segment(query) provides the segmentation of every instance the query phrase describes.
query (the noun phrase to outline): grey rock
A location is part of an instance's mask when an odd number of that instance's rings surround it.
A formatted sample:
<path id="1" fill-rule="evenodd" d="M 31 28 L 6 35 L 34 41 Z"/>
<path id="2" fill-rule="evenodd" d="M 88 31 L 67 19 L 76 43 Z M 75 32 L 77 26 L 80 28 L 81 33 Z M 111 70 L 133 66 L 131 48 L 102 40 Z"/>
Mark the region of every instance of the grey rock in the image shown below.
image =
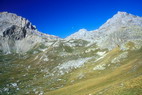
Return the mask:
<path id="1" fill-rule="evenodd" d="M 71 35 L 64 39 L 68 40 L 75 39 L 80 39 L 84 40 L 91 41 L 95 40 L 95 36 L 98 36 L 98 34 L 97 30 L 92 31 L 88 31 L 85 29 L 81 29 L 75 33 Z"/>
<path id="2" fill-rule="evenodd" d="M 97 44 L 100 48 L 106 48 L 110 50 L 114 48 L 120 46 L 118 47 L 123 48 L 126 43 L 130 41 L 135 43 L 137 46 L 141 45 L 142 41 L 142 17 L 141 17 L 126 13 L 127 12 L 119 12 L 116 14 L 100 27 L 99 29 L 91 31 L 87 31 L 86 29 L 82 29 L 75 33 L 71 35 L 66 38 L 68 40 L 75 39 L 79 39 L 86 40 L 92 43 L 92 42 Z"/>
<path id="3" fill-rule="evenodd" d="M 18 16 L 15 14 L 6 12 L 2 12 L 1 14 L 0 12 L 0 51 L 1 51 L 6 54 L 13 53 L 24 53 L 28 51 L 33 48 L 36 44 L 41 43 L 43 43 L 48 40 L 48 41 L 51 40 L 58 40 L 59 38 L 55 36 L 42 33 L 37 30 L 35 26 L 30 23 L 32 22 L 30 22 L 26 19 L 20 16 Z"/>
<path id="4" fill-rule="evenodd" d="M 137 39 L 138 40 L 142 40 L 142 17 L 131 15 L 133 14 L 129 14 L 125 12 L 119 12 L 115 15 L 99 28 L 98 31 L 101 33 L 101 37 L 99 41 L 98 40 L 98 44 L 101 48 L 105 48 L 112 49 L 118 46 L 120 46 L 120 47 L 127 42 L 131 41 L 135 43 Z"/>
<path id="5" fill-rule="evenodd" d="M 125 44 L 129 42 L 133 42 L 134 43 L 136 47 L 140 48 L 142 45 L 142 17 L 132 15 L 125 12 L 119 12 L 116 14 L 105 23 L 98 29 L 90 31 L 88 31 L 85 29 L 81 29 L 77 32 L 71 35 L 64 39 L 62 39 L 56 36 L 52 35 L 45 34 L 40 32 L 36 29 L 36 26 L 32 25 L 28 20 L 20 16 L 18 16 L 15 14 L 6 12 L 2 12 L 1 14 L 0 12 L 0 51 L 1 51 L 6 54 L 13 53 L 13 52 L 18 53 L 24 53 L 28 51 L 34 47 L 37 44 L 41 43 L 45 45 L 45 46 L 49 46 L 54 44 L 54 47 L 58 46 L 63 42 L 69 42 L 77 40 L 85 40 L 90 43 L 85 45 L 87 46 L 86 47 L 93 45 L 91 44 L 95 44 L 100 48 L 106 48 L 110 50 L 114 48 L 119 46 L 122 49 L 126 49 L 125 46 Z M 70 46 L 75 46 L 71 44 L 70 44 L 66 44 Z M 76 43 L 79 44 L 81 43 Z"/>

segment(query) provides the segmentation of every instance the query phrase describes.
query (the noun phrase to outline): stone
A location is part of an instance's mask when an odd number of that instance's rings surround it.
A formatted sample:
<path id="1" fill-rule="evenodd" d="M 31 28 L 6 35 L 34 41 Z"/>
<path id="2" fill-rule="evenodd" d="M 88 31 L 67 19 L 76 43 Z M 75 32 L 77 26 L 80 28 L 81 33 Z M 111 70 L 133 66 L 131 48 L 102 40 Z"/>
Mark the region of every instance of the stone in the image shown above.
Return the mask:
<path id="1" fill-rule="evenodd" d="M 18 16 L 15 14 L 6 12 L 2 12 L 1 14 L 0 12 L 0 51 L 3 51 L 1 52 L 5 54 L 16 53 L 22 53 L 22 54 L 28 51 L 33 48 L 36 44 L 40 43 L 44 43 L 45 40 L 43 39 L 51 40 L 55 40 L 59 39 L 58 37 L 51 35 L 46 34 L 39 32 L 36 28 L 36 26 L 32 25 L 33 24 L 26 19 L 20 16 Z"/>

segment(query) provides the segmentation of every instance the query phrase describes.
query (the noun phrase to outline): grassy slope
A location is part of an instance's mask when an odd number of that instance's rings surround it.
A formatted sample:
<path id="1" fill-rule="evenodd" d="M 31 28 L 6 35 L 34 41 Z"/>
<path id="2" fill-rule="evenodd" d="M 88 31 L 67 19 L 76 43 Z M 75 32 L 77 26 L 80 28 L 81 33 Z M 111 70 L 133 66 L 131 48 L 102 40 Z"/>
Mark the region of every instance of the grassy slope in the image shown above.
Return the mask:
<path id="1" fill-rule="evenodd" d="M 53 90 L 62 85 L 66 84 L 67 83 L 63 83 L 68 80 L 68 75 L 66 74 L 65 76 L 57 77 L 56 76 L 44 77 L 50 75 L 51 72 L 52 74 L 52 69 L 57 66 L 60 62 L 76 59 L 79 57 L 79 56 L 75 56 L 71 55 L 73 54 L 70 48 L 65 46 L 56 47 L 56 48 L 51 47 L 45 52 L 40 52 L 36 54 L 32 54 L 35 50 L 40 51 L 37 49 L 38 45 L 35 49 L 29 52 L 25 55 L 24 56 L 15 54 L 16 55 L 0 55 L 0 91 L 5 87 L 10 89 L 8 92 L 11 94 L 21 95 L 26 93 L 29 92 L 28 94 L 33 95 L 35 94 L 35 91 L 32 91 L 35 89 L 39 91 L 42 91 L 47 92 Z M 49 60 L 48 62 L 45 62 L 39 58 L 47 54 L 49 59 L 54 59 L 53 61 Z M 65 50 L 70 53 L 69 54 L 69 55 L 65 57 L 60 57 L 58 53 L 63 52 L 63 50 Z M 17 87 L 15 87 L 15 88 L 11 86 L 11 83 L 17 83 L 20 90 L 16 90 Z M 84 48 L 78 47 L 76 48 L 80 48 L 75 51 L 76 52 L 80 52 L 84 51 Z M 89 55 L 80 54 L 80 56 L 81 56 L 84 57 L 90 56 L 91 52 Z M 66 81 L 61 81 L 59 82 L 56 80 L 60 78 Z M 2 92 L 2 94 L 6 95 L 8 93 L 6 92 Z M 46 48 L 42 46 L 41 48 Z M 23 58 L 26 56 L 27 56 L 27 58 Z M 38 56 L 38 57 L 36 60 L 35 58 Z M 31 66 L 30 67 L 30 68 L 27 67 Z M 74 50 L 76 50 L 75 48 Z M 1 95 L 1 91 L 0 93 Z"/>
<path id="2" fill-rule="evenodd" d="M 142 92 L 141 88 L 142 88 L 141 83 L 142 85 L 142 68 L 141 70 L 142 64 L 142 57 L 141 59 L 142 53 L 142 49 L 135 51 L 129 51 L 129 54 L 127 59 L 119 63 L 114 64 L 102 71 L 95 71 L 91 72 L 90 69 L 92 69 L 91 67 L 87 66 L 86 72 L 88 72 L 86 78 L 78 81 L 67 86 L 51 92 L 47 93 L 47 95 L 102 95 L 140 95 Z M 100 63 L 110 64 L 111 59 L 121 52 L 123 52 L 118 49 L 114 49 L 113 51 L 109 52 L 109 54 L 104 58 L 96 63 L 94 64 L 102 64 Z M 73 76 L 70 76 L 70 78 L 74 77 L 77 72 L 83 72 L 83 68 L 74 72 Z M 119 64 L 117 67 L 116 64 Z M 87 65 L 89 65 L 88 63 Z"/>
<path id="3" fill-rule="evenodd" d="M 1 76 L 0 83 L 0 88 L 6 87 L 7 84 L 16 83 L 17 83 L 20 90 L 16 90 L 16 88 L 10 87 L 10 94 L 18 95 L 22 95 L 26 93 L 28 94 L 26 95 L 36 95 L 34 90 L 36 87 L 36 91 L 44 91 L 45 94 L 50 95 L 92 95 L 96 94 L 101 95 L 99 94 L 106 95 L 138 95 L 140 94 L 142 90 L 141 91 L 142 77 L 141 79 L 142 71 L 141 69 L 142 65 L 142 49 L 138 50 L 128 51 L 129 53 L 128 57 L 124 60 L 118 63 L 111 63 L 112 58 L 113 59 L 120 54 L 124 52 L 118 49 L 120 48 L 116 48 L 109 52 L 107 54 L 105 57 L 95 62 L 98 57 L 96 54 L 99 51 L 104 51 L 102 50 L 97 49 L 94 51 L 89 52 L 91 53 L 85 53 L 83 52 L 87 49 L 86 47 L 84 48 L 78 47 L 72 51 L 69 47 L 60 46 L 59 48 L 51 48 L 49 49 L 45 52 L 40 52 L 37 54 L 29 54 L 25 61 L 22 56 L 20 60 L 18 55 L 13 56 L 13 55 L 0 56 L 0 78 Z M 91 60 L 81 68 L 75 69 L 71 72 L 59 77 L 55 76 L 49 77 L 44 77 L 44 75 L 47 75 L 51 73 L 53 68 L 57 66 L 60 62 L 77 59 L 80 55 L 83 58 L 91 56 L 95 56 L 97 57 Z M 98 64 L 107 64 L 105 70 L 99 70 L 94 71 L 93 69 L 96 65 L 100 65 Z M 39 59 L 44 55 L 48 55 L 49 59 L 53 59 L 55 60 L 53 62 L 49 60 L 48 62 L 45 62 Z M 62 57 L 58 56 L 59 54 L 57 53 L 63 52 L 63 50 L 69 51 L 69 55 Z M 80 74 L 82 74 L 84 78 L 79 78 Z M 94 45 L 93 46 L 88 48 L 97 48 Z M 42 72 L 41 70 L 48 71 L 49 69 L 49 72 Z M 39 56 L 39 58 L 35 60 L 36 56 Z M 7 95 L 4 91 L 2 95 Z M 56 80 L 59 79 L 63 79 L 59 81 Z M 28 66 L 32 67 L 28 69 Z M 77 55 L 72 55 L 74 54 L 79 54 Z M 63 87 L 60 86 L 63 85 Z"/>

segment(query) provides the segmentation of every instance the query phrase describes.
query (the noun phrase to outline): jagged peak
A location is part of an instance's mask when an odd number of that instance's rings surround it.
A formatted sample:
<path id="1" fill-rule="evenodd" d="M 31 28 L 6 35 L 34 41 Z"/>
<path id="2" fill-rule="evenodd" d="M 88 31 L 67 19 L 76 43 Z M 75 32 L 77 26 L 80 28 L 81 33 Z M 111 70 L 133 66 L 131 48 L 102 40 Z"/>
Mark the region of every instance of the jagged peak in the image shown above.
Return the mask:
<path id="1" fill-rule="evenodd" d="M 126 12 L 118 11 L 117 14 L 122 15 L 127 15 L 129 13 Z"/>
<path id="2" fill-rule="evenodd" d="M 133 18 L 140 17 L 135 15 L 134 15 L 130 13 L 119 11 L 110 19 L 114 19 L 112 18 L 117 19 L 115 18 L 120 19 L 121 19 L 125 17 L 128 18 Z"/>
<path id="3" fill-rule="evenodd" d="M 34 34 L 35 34 L 42 37 L 53 38 L 54 39 L 55 37 L 55 39 L 59 38 L 59 37 L 43 33 L 39 32 L 36 27 L 35 25 L 34 25 L 27 19 L 14 13 L 4 12 L 0 12 L 0 23 L 7 22 L 5 26 L 5 24 L 3 24 L 3 28 L 0 28 L 3 30 L 0 31 L 0 35 L 2 35 L 2 32 L 6 30 L 5 29 L 9 28 L 14 25 L 15 26 L 20 27 L 18 28 L 23 28 L 31 30 L 27 32 Z"/>
<path id="4" fill-rule="evenodd" d="M 5 22 L 10 23 L 14 25 L 16 25 L 20 27 L 24 27 L 26 25 L 33 27 L 35 29 L 36 28 L 34 24 L 33 26 L 32 23 L 28 20 L 25 18 L 21 16 L 16 15 L 18 14 L 6 12 L 1 12 L 0 15 L 0 22 Z"/>
<path id="5" fill-rule="evenodd" d="M 110 28 L 112 28 L 114 25 L 115 28 L 118 27 L 131 25 L 135 25 L 142 26 L 142 17 L 136 16 L 132 14 L 125 12 L 118 11 L 114 16 L 106 21 L 107 22 L 103 24 L 99 29 L 99 30 L 102 29 L 107 28 L 105 29 Z"/>

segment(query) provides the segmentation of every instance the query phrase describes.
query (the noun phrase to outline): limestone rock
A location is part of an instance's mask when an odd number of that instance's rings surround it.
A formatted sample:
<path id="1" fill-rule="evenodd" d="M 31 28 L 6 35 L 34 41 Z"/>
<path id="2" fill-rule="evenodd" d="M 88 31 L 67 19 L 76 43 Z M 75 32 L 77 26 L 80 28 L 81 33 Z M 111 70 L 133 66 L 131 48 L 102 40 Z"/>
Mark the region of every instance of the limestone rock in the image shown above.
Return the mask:
<path id="1" fill-rule="evenodd" d="M 105 23 L 98 29 L 93 31 L 87 31 L 86 29 L 82 29 L 75 33 L 71 35 L 66 38 L 68 40 L 75 39 L 79 39 L 86 40 L 92 43 L 92 42 L 97 44 L 100 48 L 105 48 L 109 49 L 109 50 L 119 46 L 121 48 L 123 48 L 124 44 L 125 44 L 130 41 L 134 43 L 138 46 L 142 44 L 142 17 L 141 17 L 126 13 L 127 12 L 119 12 L 116 14 Z"/>
<path id="2" fill-rule="evenodd" d="M 98 30 L 101 34 L 101 38 L 102 37 L 98 42 L 98 45 L 103 48 L 113 49 L 114 48 L 118 46 L 120 46 L 120 47 L 127 42 L 131 41 L 135 43 L 136 44 L 138 43 L 135 41 L 139 40 L 142 41 L 142 17 L 131 15 L 133 14 L 129 14 L 125 12 L 119 12 L 115 15 L 99 28 Z"/>
<path id="3" fill-rule="evenodd" d="M 46 34 L 44 34 L 38 31 L 35 26 L 30 23 L 32 22 L 30 22 L 26 19 L 20 16 L 18 16 L 15 14 L 6 12 L 2 12 L 1 14 L 0 12 L 0 51 L 1 51 L 6 54 L 13 53 L 24 53 L 33 48 L 36 44 L 41 43 L 42 43 L 46 40 L 43 39 L 49 40 L 53 40 L 54 38 L 54 40 L 59 39 L 58 37 Z"/>

